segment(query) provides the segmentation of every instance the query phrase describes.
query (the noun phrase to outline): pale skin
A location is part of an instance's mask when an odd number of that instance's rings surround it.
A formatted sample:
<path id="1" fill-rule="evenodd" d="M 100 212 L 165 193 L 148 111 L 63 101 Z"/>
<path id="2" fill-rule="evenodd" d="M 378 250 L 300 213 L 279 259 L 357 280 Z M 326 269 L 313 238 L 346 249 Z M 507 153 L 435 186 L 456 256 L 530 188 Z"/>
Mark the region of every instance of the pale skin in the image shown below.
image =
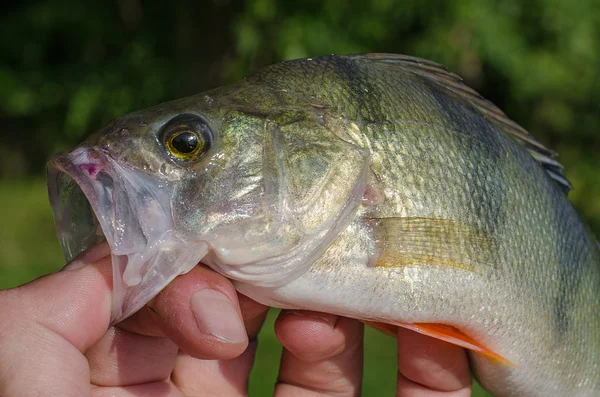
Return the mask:
<path id="1" fill-rule="evenodd" d="M 66 397 L 136 396 L 157 397 L 195 396 L 232 397 L 247 395 L 248 376 L 253 364 L 257 336 L 267 312 L 268 308 L 237 293 L 226 278 L 202 266 L 176 279 L 145 308 L 115 327 L 110 327 L 111 277 L 110 257 L 86 258 L 85 254 L 61 272 L 43 277 L 25 285 L 0 292 L 0 395 L 8 397 L 60 395 Z M 284 347 L 274 397 L 361 396 L 363 327 L 359 321 L 328 314 L 303 311 L 283 311 L 275 323 L 275 332 Z M 404 329 L 398 329 L 398 367 L 397 396 L 424 397 L 463 397 L 471 394 L 471 380 L 466 353 L 463 349 Z M 216 315 L 222 319 L 215 326 Z"/>

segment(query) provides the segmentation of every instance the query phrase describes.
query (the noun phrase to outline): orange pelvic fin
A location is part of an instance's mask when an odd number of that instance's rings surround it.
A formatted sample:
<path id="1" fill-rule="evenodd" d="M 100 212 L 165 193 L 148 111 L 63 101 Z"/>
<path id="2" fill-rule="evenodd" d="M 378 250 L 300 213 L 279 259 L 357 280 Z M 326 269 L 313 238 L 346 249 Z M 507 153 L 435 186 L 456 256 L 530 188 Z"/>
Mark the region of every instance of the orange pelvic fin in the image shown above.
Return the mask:
<path id="1" fill-rule="evenodd" d="M 488 358 L 495 362 L 515 367 L 517 367 L 517 365 L 483 345 L 474 339 L 464 333 L 457 328 L 449 325 L 433 323 L 414 323 L 412 324 L 398 324 L 398 326 L 412 330 L 431 337 L 451 343 L 479 353 L 484 355 Z"/>

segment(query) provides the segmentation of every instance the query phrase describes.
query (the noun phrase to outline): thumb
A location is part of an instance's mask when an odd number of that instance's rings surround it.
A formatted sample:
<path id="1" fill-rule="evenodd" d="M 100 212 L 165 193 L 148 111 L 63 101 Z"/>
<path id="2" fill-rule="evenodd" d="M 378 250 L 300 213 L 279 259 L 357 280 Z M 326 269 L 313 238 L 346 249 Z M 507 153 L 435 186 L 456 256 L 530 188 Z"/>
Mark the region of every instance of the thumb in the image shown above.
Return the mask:
<path id="1" fill-rule="evenodd" d="M 0 395 L 5 397 L 58 395 L 63 396 L 90 396 L 89 369 L 87 361 L 82 353 L 99 340 L 109 327 L 111 303 L 111 288 L 112 282 L 110 257 L 105 256 L 95 262 L 81 268 L 67 267 L 64 271 L 43 277 L 17 288 L 0 291 Z M 71 263 L 80 265 L 86 263 L 86 253 Z"/>

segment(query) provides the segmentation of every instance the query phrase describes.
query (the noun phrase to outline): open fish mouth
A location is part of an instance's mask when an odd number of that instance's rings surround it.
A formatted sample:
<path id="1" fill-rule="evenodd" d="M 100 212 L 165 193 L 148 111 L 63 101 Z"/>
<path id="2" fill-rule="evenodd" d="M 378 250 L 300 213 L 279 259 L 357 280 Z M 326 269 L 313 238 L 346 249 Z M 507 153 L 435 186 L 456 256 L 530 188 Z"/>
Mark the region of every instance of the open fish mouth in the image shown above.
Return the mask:
<path id="1" fill-rule="evenodd" d="M 113 273 L 113 294 L 111 323 L 119 322 L 139 310 L 177 276 L 190 270 L 208 253 L 208 243 L 202 242 L 188 243 L 176 235 L 173 226 L 171 199 L 173 188 L 170 183 L 150 176 L 141 171 L 121 166 L 100 148 L 79 148 L 70 153 L 57 155 L 48 163 L 48 176 L 49 196 L 60 244 L 67 261 L 71 261 L 79 253 L 106 240 L 111 248 Z"/>

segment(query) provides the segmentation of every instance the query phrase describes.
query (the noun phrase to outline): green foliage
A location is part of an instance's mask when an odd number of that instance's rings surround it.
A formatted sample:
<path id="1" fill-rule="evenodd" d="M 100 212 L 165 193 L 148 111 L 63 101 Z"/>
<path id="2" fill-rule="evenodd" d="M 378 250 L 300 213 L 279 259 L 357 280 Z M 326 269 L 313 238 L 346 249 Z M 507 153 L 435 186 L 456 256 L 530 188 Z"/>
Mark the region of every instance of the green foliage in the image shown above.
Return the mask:
<path id="1" fill-rule="evenodd" d="M 0 183 L 0 216 L 2 220 L 2 226 L 0 230 L 0 289 L 12 287 L 29 281 L 44 274 L 59 270 L 63 264 L 63 257 L 56 236 L 56 232 L 53 225 L 52 215 L 46 194 L 45 182 L 41 180 L 27 181 L 11 183 Z"/>

